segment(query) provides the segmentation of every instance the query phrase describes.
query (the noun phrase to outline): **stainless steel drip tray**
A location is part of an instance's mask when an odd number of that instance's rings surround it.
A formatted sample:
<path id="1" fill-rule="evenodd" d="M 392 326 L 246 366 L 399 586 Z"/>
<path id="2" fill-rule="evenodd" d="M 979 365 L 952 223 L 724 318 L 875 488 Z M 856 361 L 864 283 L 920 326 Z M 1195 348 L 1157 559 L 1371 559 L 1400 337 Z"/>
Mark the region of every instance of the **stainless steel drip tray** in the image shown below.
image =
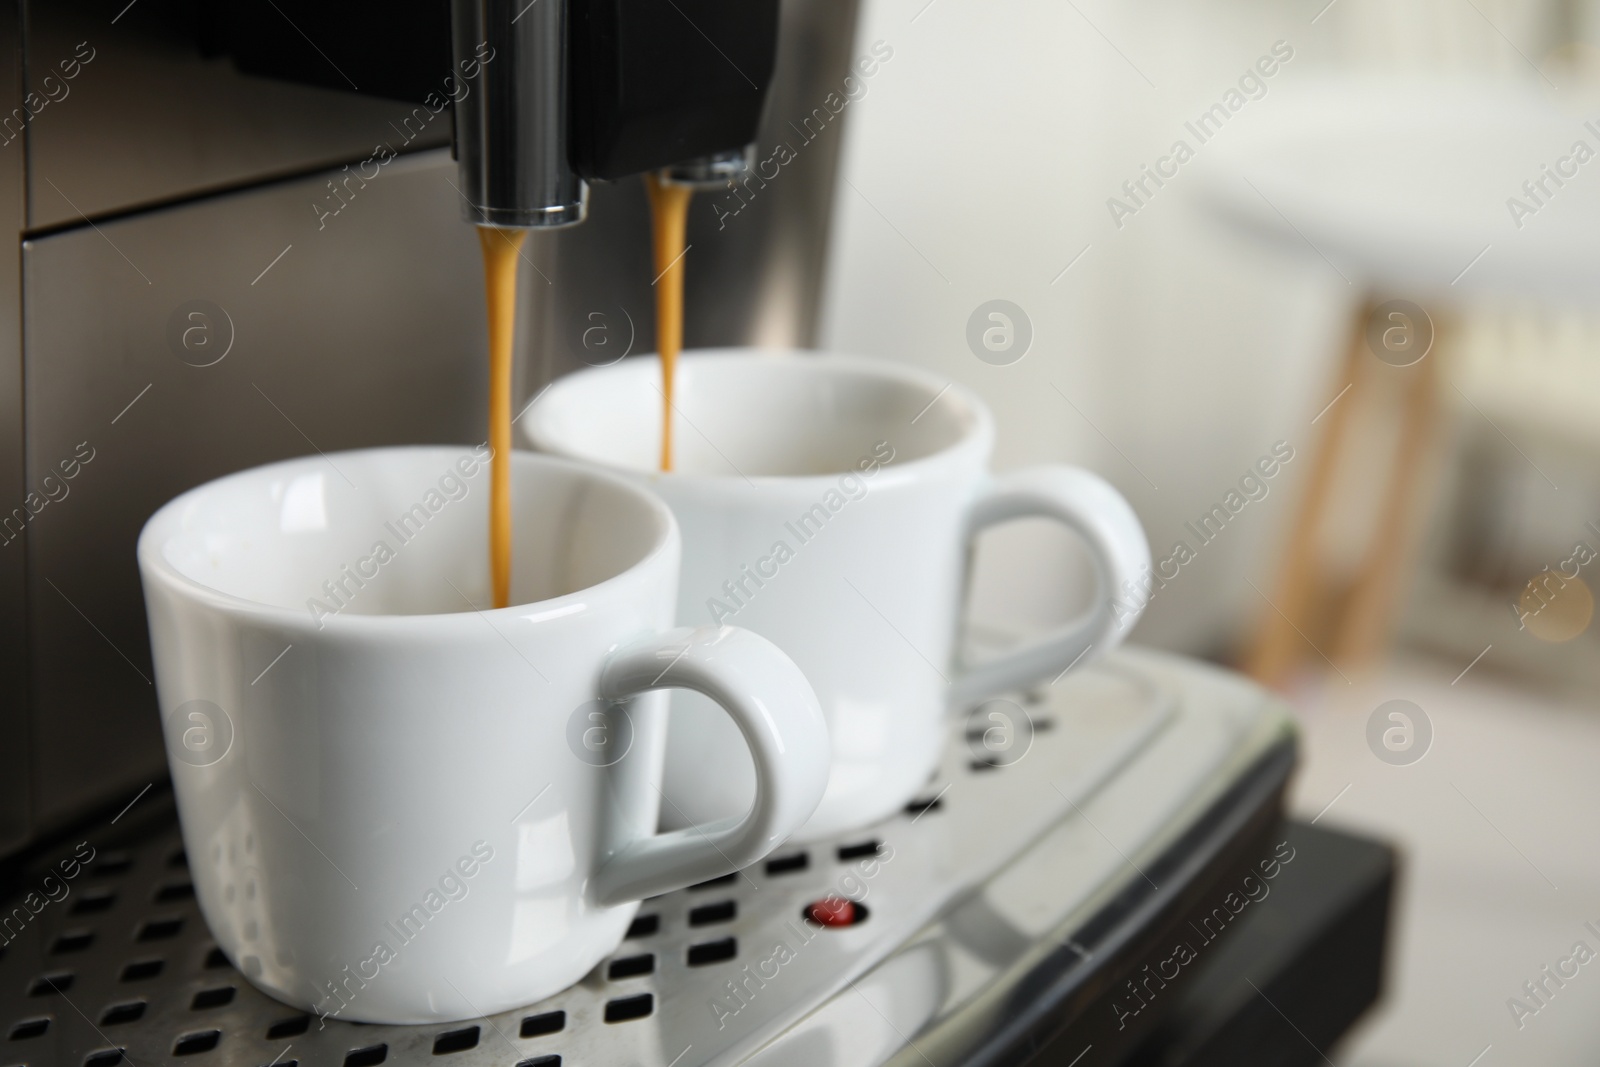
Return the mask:
<path id="1" fill-rule="evenodd" d="M 321 1020 L 278 1003 L 251 987 L 216 949 L 194 903 L 178 831 L 167 808 L 149 831 L 113 846 L 116 826 L 91 827 L 40 861 L 59 873 L 47 885 L 44 866 L 23 882 L 36 895 L 10 901 L 0 919 L 0 1023 L 0 1067 L 110 1067 L 113 1063 L 323 1067 L 428 1062 L 451 1067 L 734 1064 L 873 1065 L 933 1044 L 966 1057 L 1018 1019 L 1017 983 L 1065 944 L 1089 966 L 1108 939 L 1183 861 L 1199 830 L 1214 833 L 1215 805 L 1270 754 L 1293 746 L 1288 716 L 1268 695 L 1232 675 L 1177 658 L 1127 649 L 1048 688 L 983 707 L 953 731 L 944 763 L 928 790 L 902 814 L 851 837 L 780 851 L 756 868 L 645 902 L 624 944 L 579 984 L 537 1005 L 464 1024 L 400 1027 Z M 803 917 L 808 904 L 833 895 L 859 901 L 854 925 L 824 927 Z M 98 853 L 71 882 L 58 872 L 80 839 Z"/>

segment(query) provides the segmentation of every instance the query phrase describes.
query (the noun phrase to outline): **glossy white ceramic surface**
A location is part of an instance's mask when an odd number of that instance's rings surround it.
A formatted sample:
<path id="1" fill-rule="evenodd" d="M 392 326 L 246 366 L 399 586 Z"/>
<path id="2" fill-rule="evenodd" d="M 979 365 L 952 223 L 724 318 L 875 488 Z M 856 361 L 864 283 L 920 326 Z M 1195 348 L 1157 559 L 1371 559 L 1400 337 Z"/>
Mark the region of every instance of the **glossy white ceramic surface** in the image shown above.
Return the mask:
<path id="1" fill-rule="evenodd" d="M 992 419 L 979 399 L 963 388 L 901 365 L 846 357 L 728 350 L 686 353 L 680 361 L 676 398 L 677 463 L 669 475 L 656 470 L 662 403 L 659 362 L 647 357 L 578 373 L 554 383 L 529 410 L 522 427 L 536 448 L 628 474 L 667 500 L 682 527 L 686 549 L 677 616 L 680 624 L 731 623 L 765 635 L 790 654 L 819 694 L 832 738 L 832 769 L 826 796 L 797 839 L 811 840 L 869 824 L 898 809 L 920 789 L 939 758 L 945 717 L 1006 689 L 1032 685 L 1117 645 L 1136 617 L 1111 613 L 1111 593 L 1140 575 L 1149 562 L 1148 546 L 1133 510 L 1111 486 L 1088 472 L 1060 466 L 1039 467 L 995 478 L 987 470 L 993 439 Z M 968 671 L 953 660 L 971 540 L 984 526 L 1028 515 L 1053 517 L 1082 536 L 1095 562 L 1100 590 L 1088 615 L 1026 647 Z M 685 693 L 673 699 L 663 818 L 667 826 L 731 816 L 749 808 L 754 792 L 753 765 L 738 736 L 706 702 Z"/>
<path id="2" fill-rule="evenodd" d="M 379 449 L 295 460 L 232 475 L 179 496 L 148 521 L 138 544 L 168 753 L 198 902 L 221 947 L 250 980 L 288 1003 L 353 1021 L 416 1022 L 470 1018 L 536 1001 L 577 981 L 620 942 L 639 899 L 729 872 L 764 856 L 809 816 L 826 784 L 829 748 L 819 706 L 796 666 L 769 642 L 733 627 L 672 628 L 681 540 L 669 510 L 627 481 L 559 459 L 514 455 L 513 607 L 488 611 L 486 450 L 449 447 Z M 665 734 L 664 688 L 689 687 L 724 706 L 732 728 L 755 753 L 760 785 L 748 816 L 716 826 L 655 835 Z"/>

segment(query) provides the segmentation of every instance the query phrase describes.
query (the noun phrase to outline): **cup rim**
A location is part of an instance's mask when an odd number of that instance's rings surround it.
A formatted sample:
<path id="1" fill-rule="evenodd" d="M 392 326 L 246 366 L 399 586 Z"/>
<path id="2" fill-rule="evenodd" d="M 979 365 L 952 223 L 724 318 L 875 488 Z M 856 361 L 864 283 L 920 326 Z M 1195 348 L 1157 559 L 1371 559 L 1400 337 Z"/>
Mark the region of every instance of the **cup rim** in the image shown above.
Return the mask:
<path id="1" fill-rule="evenodd" d="M 875 484 L 897 484 L 921 479 L 933 470 L 959 461 L 959 457 L 976 447 L 985 459 L 994 442 L 993 414 L 977 394 L 955 380 L 946 380 L 921 368 L 879 358 L 813 349 L 742 347 L 687 348 L 679 355 L 679 368 L 686 363 L 766 363 L 783 360 L 814 373 L 832 373 L 922 387 L 934 394 L 934 403 L 947 392 L 964 405 L 972 418 L 956 441 L 914 459 L 892 462 L 879 469 Z M 524 440 L 540 454 L 562 458 L 627 477 L 669 480 L 703 488 L 755 485 L 768 488 L 792 488 L 812 493 L 833 485 L 847 470 L 813 474 L 737 474 L 667 471 L 635 467 L 577 451 L 544 430 L 542 417 L 560 392 L 603 375 L 636 374 L 642 362 L 656 363 L 656 354 L 644 353 L 607 365 L 581 369 L 553 380 L 518 422 Z"/>
<path id="2" fill-rule="evenodd" d="M 391 634 L 416 627 L 481 626 L 480 617 L 491 621 L 525 616 L 531 608 L 560 608 L 567 602 L 621 589 L 658 564 L 662 556 L 681 551 L 681 536 L 676 519 L 665 503 L 624 477 L 564 457 L 512 449 L 512 463 L 563 469 L 591 481 L 605 482 L 645 505 L 658 521 L 656 541 L 637 562 L 601 581 L 559 596 L 486 609 L 468 608 L 458 612 L 383 614 L 344 612 L 328 615 L 314 625 L 303 610 L 264 603 L 220 590 L 189 577 L 165 558 L 162 548 L 186 507 L 225 484 L 349 458 L 389 455 L 456 457 L 477 447 L 472 445 L 400 445 L 348 450 L 329 454 L 303 455 L 232 472 L 188 489 L 161 506 L 146 521 L 137 540 L 136 555 L 143 585 L 157 582 L 176 595 L 209 608 L 298 631 L 312 632 L 322 636 L 355 636 L 382 633 Z"/>

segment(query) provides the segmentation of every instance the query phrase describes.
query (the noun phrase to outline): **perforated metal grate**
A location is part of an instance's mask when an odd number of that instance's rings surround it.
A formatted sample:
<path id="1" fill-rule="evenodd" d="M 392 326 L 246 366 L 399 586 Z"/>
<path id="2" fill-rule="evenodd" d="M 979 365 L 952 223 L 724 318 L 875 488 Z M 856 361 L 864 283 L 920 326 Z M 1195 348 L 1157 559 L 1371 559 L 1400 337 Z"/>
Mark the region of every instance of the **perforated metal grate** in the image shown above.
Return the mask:
<path id="1" fill-rule="evenodd" d="M 618 951 L 575 989 L 533 1008 L 468 1024 L 392 1028 L 321 1019 L 278 1003 L 250 986 L 211 939 L 196 905 L 178 829 L 173 825 L 134 847 L 100 851 L 71 882 L 60 877 L 34 894 L 39 913 L 17 901 L 29 919 L 10 926 L 21 935 L 0 949 L 0 981 L 4 986 L 0 1064 L 5 1067 L 110 1066 L 121 1063 L 249 1064 L 255 1067 L 365 1066 L 447 1056 L 452 1067 L 480 1062 L 532 1067 L 572 1065 L 573 1034 L 595 1025 L 620 1025 L 649 1017 L 657 1010 L 657 992 L 637 980 L 738 960 L 736 875 L 726 876 L 644 904 Z M 870 839 L 832 847 L 787 850 L 762 865 L 766 878 L 787 880 L 877 854 L 880 842 Z M 912 816 L 930 809 L 921 802 L 911 807 Z"/>
<path id="2" fill-rule="evenodd" d="M 657 1010 L 657 991 L 638 981 L 738 959 L 736 876 L 726 876 L 646 903 L 616 953 L 575 989 L 536 1007 L 470 1024 L 392 1028 L 321 1019 L 279 1004 L 250 986 L 212 940 L 197 909 L 176 825 L 131 848 L 100 851 L 70 883 L 56 877 L 36 914 L 19 902 L 29 921 L 11 926 L 21 934 L 0 950 L 0 981 L 4 986 L 0 1063 L 5 1067 L 110 1066 L 120 1063 L 250 1064 L 255 1067 L 367 1066 L 445 1056 L 452 1066 L 479 1062 L 534 1067 L 570 1065 L 573 1034 L 595 1025 L 620 1025 L 649 1017 Z M 878 853 L 875 838 L 830 848 L 790 850 L 764 864 L 766 878 L 788 879 Z"/>
<path id="3" fill-rule="evenodd" d="M 133 843 L 98 849 L 95 859 L 47 894 L 42 871 L 31 877 L 37 911 L 14 899 L 0 911 L 0 925 L 20 906 L 25 916 L 0 952 L 0 1067 L 111 1067 L 116 1063 L 246 1067 L 363 1067 L 424 1062 L 452 1067 L 550 1067 L 632 1063 L 679 1067 L 743 1059 L 895 951 L 954 899 L 1000 870 L 1090 797 L 1167 728 L 1176 707 L 1168 692 L 1133 670 L 1096 667 L 1063 681 L 1048 699 L 1022 697 L 1034 724 L 1031 753 L 1013 766 L 976 760 L 964 730 L 953 730 L 945 762 L 928 791 L 898 816 L 853 837 L 784 850 L 751 869 L 645 902 L 621 946 L 578 984 L 535 1006 L 465 1023 L 416 1026 L 365 1025 L 306 1015 L 259 992 L 237 973 L 212 940 L 194 899 L 178 829 L 169 819 Z M 745 1003 L 728 996 L 782 940 L 799 947 L 769 992 Z M 815 923 L 808 909 L 872 867 L 858 899 L 869 902 L 837 925 Z"/>

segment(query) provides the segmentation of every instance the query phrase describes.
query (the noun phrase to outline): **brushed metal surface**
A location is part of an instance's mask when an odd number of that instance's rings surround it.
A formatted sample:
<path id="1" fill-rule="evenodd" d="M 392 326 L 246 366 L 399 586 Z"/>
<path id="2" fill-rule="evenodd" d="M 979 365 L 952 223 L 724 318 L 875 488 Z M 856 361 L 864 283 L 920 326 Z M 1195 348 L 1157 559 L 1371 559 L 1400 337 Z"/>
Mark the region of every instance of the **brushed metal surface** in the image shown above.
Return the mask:
<path id="1" fill-rule="evenodd" d="M 856 41 L 858 0 L 785 0 L 780 9 L 779 50 L 773 83 L 757 142 L 757 160 L 768 159 L 780 141 L 794 146 L 797 157 L 768 182 L 754 181 L 748 204 L 733 218 L 718 214 L 728 194 L 715 199 L 702 193 L 693 201 L 687 239 L 694 247 L 687 257 L 685 346 L 754 345 L 810 347 L 816 343 L 827 242 L 836 190 L 836 177 L 847 109 L 810 141 L 802 143 L 793 129 L 837 91 L 842 95 L 845 77 L 865 46 Z"/>
<path id="2" fill-rule="evenodd" d="M 307 205 L 322 192 L 316 177 L 80 229 L 25 243 L 28 474 L 35 481 L 86 446 L 94 451 L 59 502 L 51 503 L 32 521 L 30 595 L 34 741 L 39 817 L 44 823 L 141 787 L 164 774 L 134 545 L 143 522 L 159 505 L 189 487 L 232 471 L 312 451 L 397 443 L 482 441 L 486 391 L 481 266 L 476 235 L 459 221 L 449 154 L 436 152 L 392 161 L 321 231 Z M 208 300 L 224 313 L 213 322 L 186 319 L 185 304 Z M 173 339 L 190 329 L 190 349 Z"/>
<path id="3" fill-rule="evenodd" d="M 925 1048 L 941 1063 L 962 1062 L 953 1052 L 1006 1025 L 1010 1016 L 998 1003 L 1039 954 L 1073 943 L 1089 957 L 1106 948 L 1096 941 L 1146 871 L 1270 750 L 1293 742 L 1282 703 L 1236 676 L 1172 657 L 1127 648 L 1031 698 L 1015 693 L 1037 726 L 1031 750 L 1011 766 L 975 766 L 964 726 L 955 723 L 943 765 L 921 804 L 858 834 L 776 854 L 780 860 L 807 855 L 801 869 L 756 865 L 742 874 L 648 900 L 639 915 L 656 919 L 575 986 L 533 1006 L 470 1022 L 429 1026 L 357 1025 L 302 1015 L 254 990 L 214 949 L 187 885 L 187 867 L 213 858 L 183 855 L 175 826 L 118 855 L 93 826 L 80 832 L 101 853 L 61 899 L 14 923 L 0 966 L 0 1042 L 5 1062 L 34 1067 L 74 1067 L 99 1052 L 122 1048 L 135 1064 L 170 1062 L 185 1036 L 216 1033 L 211 1062 L 256 1067 L 274 1062 L 339 1067 L 354 1050 L 383 1048 L 382 1062 L 511 1067 L 558 1055 L 567 1064 L 633 1063 L 672 1067 L 745 1062 L 863 1067 Z M 848 929 L 819 929 L 800 918 L 806 903 L 840 893 L 866 903 L 867 918 Z M 648 998 L 638 1017 L 607 1021 L 608 1007 Z M 158 960 L 159 974 L 126 970 Z M 15 903 L 0 906 L 0 929 Z"/>
<path id="4" fill-rule="evenodd" d="M 27 691 L 26 569 L 28 537 L 0 532 L 0 650 L 0 855 L 6 854 L 27 836 L 30 820 L 28 800 L 31 774 Z M 14 508 L 23 507 L 27 488 L 23 448 L 21 285 L 19 248 L 9 248 L 0 258 L 0 519 L 11 516 Z M 0 115 L 11 115 L 21 102 L 21 3 L 0 6 Z M 0 228 L 21 230 L 24 210 L 25 156 L 20 138 L 0 147 Z"/>

